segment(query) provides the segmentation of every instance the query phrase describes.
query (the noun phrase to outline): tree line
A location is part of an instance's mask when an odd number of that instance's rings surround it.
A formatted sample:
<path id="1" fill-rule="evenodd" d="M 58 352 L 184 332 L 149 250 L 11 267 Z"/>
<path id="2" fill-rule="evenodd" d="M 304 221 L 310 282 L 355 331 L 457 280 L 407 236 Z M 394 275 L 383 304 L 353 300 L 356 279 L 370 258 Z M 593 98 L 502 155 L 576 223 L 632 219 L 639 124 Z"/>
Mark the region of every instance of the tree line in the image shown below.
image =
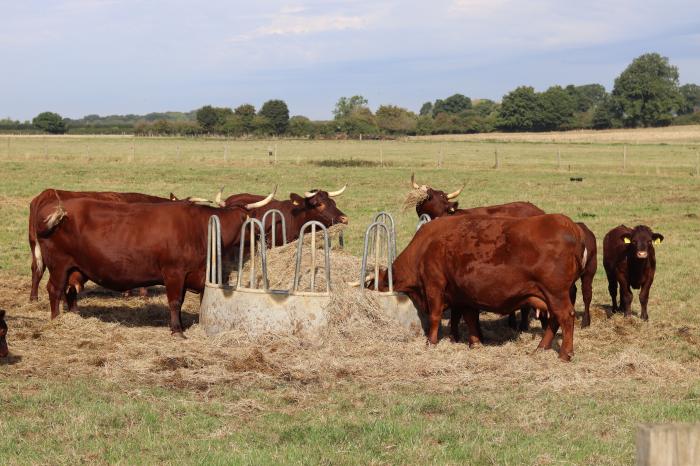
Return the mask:
<path id="1" fill-rule="evenodd" d="M 674 124 L 700 124 L 700 86 L 693 84 L 679 85 L 679 70 L 657 52 L 638 56 L 616 79 L 610 93 L 600 84 L 553 86 L 539 93 L 531 86 L 521 86 L 507 93 L 499 103 L 488 99 L 473 99 L 460 93 L 423 104 L 418 113 L 396 105 L 380 105 L 374 113 L 363 96 L 341 97 L 336 103 L 331 121 L 313 121 L 302 115 L 291 116 L 287 104 L 281 99 L 268 100 L 258 111 L 252 104 L 243 104 L 235 108 L 206 106 L 188 113 L 178 112 L 152 113 L 144 116 L 132 115 L 103 117 L 90 115 L 78 120 L 71 120 L 51 112 L 42 112 L 30 122 L 0 120 L 0 131 L 62 133 L 132 133 L 138 135 L 178 135 L 182 136 L 217 135 L 232 137 L 259 137 L 280 136 L 322 138 L 374 138 L 413 135 L 476 133 L 499 131 L 560 131 L 574 129 L 596 129 L 662 126 Z"/>

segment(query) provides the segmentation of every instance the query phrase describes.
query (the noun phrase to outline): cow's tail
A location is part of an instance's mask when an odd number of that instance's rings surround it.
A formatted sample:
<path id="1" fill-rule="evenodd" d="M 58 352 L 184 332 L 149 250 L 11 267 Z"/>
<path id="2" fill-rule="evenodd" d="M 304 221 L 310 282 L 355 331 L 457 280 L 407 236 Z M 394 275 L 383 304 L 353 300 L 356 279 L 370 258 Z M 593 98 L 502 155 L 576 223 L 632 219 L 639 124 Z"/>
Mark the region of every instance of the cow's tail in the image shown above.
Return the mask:
<path id="1" fill-rule="evenodd" d="M 51 212 L 44 217 L 43 226 L 40 221 L 36 229 L 38 235 L 45 236 L 51 233 L 61 222 L 67 215 L 67 212 L 64 207 L 57 192 L 54 190 L 58 202 Z M 36 254 L 36 247 L 35 252 Z"/>
<path id="2" fill-rule="evenodd" d="M 584 246 L 581 263 L 581 269 L 585 269 L 586 266 L 588 261 L 588 251 L 586 247 Z"/>
<path id="3" fill-rule="evenodd" d="M 43 270 L 43 259 L 40 247 L 38 242 L 36 242 L 34 248 L 34 255 L 36 263 L 37 269 L 38 270 Z"/>

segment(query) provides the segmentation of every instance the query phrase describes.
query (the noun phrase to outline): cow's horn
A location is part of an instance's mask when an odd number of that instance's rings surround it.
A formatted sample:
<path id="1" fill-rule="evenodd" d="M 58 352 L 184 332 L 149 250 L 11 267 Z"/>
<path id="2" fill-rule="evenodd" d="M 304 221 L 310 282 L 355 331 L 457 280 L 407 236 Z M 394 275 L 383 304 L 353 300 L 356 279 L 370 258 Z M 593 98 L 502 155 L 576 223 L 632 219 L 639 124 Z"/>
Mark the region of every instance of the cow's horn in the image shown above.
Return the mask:
<path id="1" fill-rule="evenodd" d="M 333 191 L 328 193 L 329 197 L 335 197 L 340 195 L 343 194 L 343 193 L 347 187 L 347 182 L 342 188 L 336 191 Z"/>
<path id="2" fill-rule="evenodd" d="M 215 203 L 218 205 L 223 206 L 222 203 L 222 198 L 224 187 L 225 186 L 222 186 L 217 194 L 215 198 Z"/>
<path id="3" fill-rule="evenodd" d="M 415 175 L 416 174 L 412 173 L 411 178 L 411 182 L 414 189 L 420 189 L 420 186 L 415 182 L 414 177 L 415 179 Z"/>
<path id="4" fill-rule="evenodd" d="M 456 197 L 460 195 L 465 186 L 465 184 L 463 184 L 463 186 L 457 190 L 452 193 L 448 194 L 447 193 L 447 198 L 450 199 L 456 198 Z"/>
<path id="5" fill-rule="evenodd" d="M 314 196 L 318 193 L 318 190 L 314 190 L 312 191 L 308 191 L 304 193 L 305 198 L 310 198 Z"/>
<path id="6" fill-rule="evenodd" d="M 273 198 L 275 194 L 277 189 L 277 185 L 276 184 L 272 192 L 265 198 L 259 201 L 254 203 L 246 204 L 245 209 L 250 210 L 256 208 L 262 207 L 268 204 Z"/>

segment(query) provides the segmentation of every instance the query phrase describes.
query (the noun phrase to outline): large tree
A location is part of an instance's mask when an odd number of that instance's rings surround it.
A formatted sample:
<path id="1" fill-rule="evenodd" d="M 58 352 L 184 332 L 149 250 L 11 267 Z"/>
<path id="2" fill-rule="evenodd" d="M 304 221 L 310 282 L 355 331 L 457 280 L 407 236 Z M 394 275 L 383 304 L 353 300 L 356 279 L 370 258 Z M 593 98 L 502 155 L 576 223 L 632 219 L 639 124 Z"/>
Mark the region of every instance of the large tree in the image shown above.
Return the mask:
<path id="1" fill-rule="evenodd" d="M 552 86 L 544 92 L 537 95 L 538 104 L 537 111 L 537 118 L 534 125 L 534 129 L 547 131 L 567 129 L 572 122 L 575 109 L 575 100 L 569 93 L 560 86 Z"/>
<path id="2" fill-rule="evenodd" d="M 538 97 L 533 87 L 527 86 L 521 86 L 504 96 L 498 112 L 497 126 L 502 129 L 508 131 L 530 131 L 535 129 L 540 119 L 538 110 L 539 106 Z"/>
<path id="3" fill-rule="evenodd" d="M 221 126 L 223 126 L 229 116 L 233 115 L 233 111 L 229 108 L 221 107 L 212 107 L 211 104 L 203 107 L 196 112 L 196 119 L 204 131 L 208 133 L 211 133 L 219 131 Z"/>
<path id="4" fill-rule="evenodd" d="M 356 95 L 351 97 L 341 97 L 337 102 L 333 111 L 334 117 L 337 120 L 341 120 L 350 116 L 355 112 L 361 109 L 366 108 L 368 103 L 367 99 L 360 95 Z"/>
<path id="5" fill-rule="evenodd" d="M 471 109 L 472 105 L 471 99 L 461 94 L 455 94 L 443 100 L 441 99 L 436 100 L 432 110 L 433 116 L 437 116 L 439 113 L 458 114 L 466 110 Z"/>
<path id="6" fill-rule="evenodd" d="M 289 110 L 286 103 L 282 100 L 274 99 L 264 103 L 259 112 L 259 116 L 262 116 L 268 119 L 272 127 L 274 135 L 280 135 L 286 132 L 289 122 Z"/>
<path id="7" fill-rule="evenodd" d="M 250 104 L 244 104 L 239 106 L 234 109 L 234 115 L 240 118 L 241 123 L 245 133 L 252 133 L 254 129 L 253 120 L 256 114 L 256 111 L 254 106 Z"/>
<path id="8" fill-rule="evenodd" d="M 67 128 L 63 118 L 59 114 L 51 112 L 42 112 L 32 120 L 32 124 L 37 128 L 52 134 L 62 134 L 66 132 Z"/>
<path id="9" fill-rule="evenodd" d="M 566 86 L 565 91 L 575 100 L 575 110 L 579 112 L 585 112 L 601 103 L 605 98 L 607 94 L 604 86 L 597 84 L 587 84 L 578 86 L 570 85 Z"/>
<path id="10" fill-rule="evenodd" d="M 679 88 L 682 97 L 682 101 L 677 114 L 689 114 L 699 110 L 700 108 L 700 86 L 693 84 L 685 84 Z"/>
<path id="11" fill-rule="evenodd" d="M 669 124 L 675 111 L 679 106 L 681 100 L 678 88 L 678 71 L 677 67 L 670 65 L 668 59 L 656 53 L 649 53 L 637 57 L 621 74 L 616 80 L 612 94 L 617 105 L 622 112 L 620 116 L 624 125 L 628 127 L 649 126 L 657 126 Z"/>
<path id="12" fill-rule="evenodd" d="M 416 132 L 417 116 L 413 113 L 404 108 L 391 105 L 381 105 L 376 112 L 376 120 L 379 128 L 389 134 L 411 134 Z"/>

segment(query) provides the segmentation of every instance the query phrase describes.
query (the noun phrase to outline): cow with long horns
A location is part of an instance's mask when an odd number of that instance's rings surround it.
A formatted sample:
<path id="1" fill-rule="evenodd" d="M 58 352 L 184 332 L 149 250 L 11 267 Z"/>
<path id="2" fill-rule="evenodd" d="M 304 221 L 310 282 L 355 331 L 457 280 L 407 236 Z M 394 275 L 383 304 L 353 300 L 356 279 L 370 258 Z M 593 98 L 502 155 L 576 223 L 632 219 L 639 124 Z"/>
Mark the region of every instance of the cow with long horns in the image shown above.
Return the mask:
<path id="1" fill-rule="evenodd" d="M 182 335 L 183 330 L 180 315 L 181 307 L 186 290 L 200 293 L 204 290 L 208 220 L 213 215 L 218 215 L 221 222 L 221 245 L 224 252 L 233 248 L 239 240 L 241 226 L 253 209 L 262 207 L 272 199 L 274 192 L 262 200 L 241 206 L 216 208 L 187 202 L 147 203 L 125 203 L 101 201 L 88 198 L 62 199 L 57 195 L 55 202 L 44 204 L 35 217 L 35 232 L 51 278 L 46 286 L 49 294 L 52 319 L 59 315 L 59 303 L 68 283 L 69 274 L 76 270 L 84 277 L 108 289 L 122 291 L 144 286 L 165 285 L 170 311 L 170 326 L 172 333 Z"/>
<path id="2" fill-rule="evenodd" d="M 344 193 L 347 188 L 347 184 L 336 191 L 325 191 L 316 189 L 305 192 L 303 196 L 291 192 L 289 200 L 273 200 L 262 207 L 251 209 L 251 217 L 261 219 L 268 210 L 275 209 L 279 210 L 285 218 L 287 241 L 297 240 L 301 227 L 307 222 L 313 220 L 321 222 L 324 226 L 329 227 L 335 224 L 348 224 L 348 218 L 336 205 L 334 198 Z M 226 206 L 234 206 L 260 200 L 262 196 L 244 193 L 228 197 L 224 202 Z M 281 224 L 277 224 L 276 238 L 281 238 Z"/>

